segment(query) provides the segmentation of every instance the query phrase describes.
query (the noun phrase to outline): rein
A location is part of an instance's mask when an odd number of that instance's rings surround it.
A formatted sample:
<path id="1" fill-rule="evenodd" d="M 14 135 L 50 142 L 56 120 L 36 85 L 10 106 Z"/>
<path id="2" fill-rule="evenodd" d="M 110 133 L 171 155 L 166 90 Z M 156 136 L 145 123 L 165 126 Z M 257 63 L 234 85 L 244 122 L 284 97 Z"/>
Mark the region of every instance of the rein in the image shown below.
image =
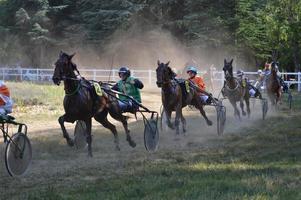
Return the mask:
<path id="1" fill-rule="evenodd" d="M 65 95 L 68 96 L 72 96 L 76 94 L 80 89 L 82 85 L 80 82 L 80 79 L 68 77 L 63 76 L 61 79 L 62 80 L 70 80 L 79 81 L 78 85 L 76 89 L 70 93 L 65 92 Z"/>
<path id="2" fill-rule="evenodd" d="M 76 94 L 77 92 L 78 94 L 79 89 L 80 91 L 81 86 L 80 82 L 77 87 L 74 91 L 70 93 L 67 93 L 65 92 L 66 97 L 67 96 L 72 96 Z"/>

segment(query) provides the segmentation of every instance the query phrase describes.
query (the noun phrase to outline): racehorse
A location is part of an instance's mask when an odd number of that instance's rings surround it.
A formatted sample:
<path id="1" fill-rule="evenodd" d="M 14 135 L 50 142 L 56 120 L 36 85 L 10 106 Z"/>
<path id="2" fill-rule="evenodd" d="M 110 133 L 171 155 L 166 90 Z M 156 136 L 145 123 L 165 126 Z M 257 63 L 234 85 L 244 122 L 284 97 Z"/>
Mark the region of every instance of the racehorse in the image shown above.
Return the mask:
<path id="1" fill-rule="evenodd" d="M 267 75 L 266 76 L 266 80 L 265 78 L 266 83 L 267 93 L 271 102 L 273 106 L 277 106 L 277 103 L 281 101 L 282 92 L 281 85 L 279 79 L 277 75 L 277 71 L 278 65 L 277 67 L 277 62 L 273 61 L 271 64 L 271 73 Z"/>
<path id="2" fill-rule="evenodd" d="M 244 102 L 242 101 L 245 101 L 247 108 L 247 113 L 249 118 L 250 114 L 250 95 L 248 91 L 247 83 L 246 82 L 244 87 L 242 82 L 241 84 L 236 77 L 233 76 L 233 66 L 232 68 L 233 59 L 229 62 L 227 62 L 225 58 L 224 60 L 224 64 L 223 71 L 224 71 L 225 79 L 223 90 L 224 96 L 226 96 L 229 100 L 234 109 L 234 116 L 239 117 L 237 118 L 241 119 L 239 110 L 238 109 L 236 104 L 239 100 L 242 113 L 245 117 L 246 113 L 244 110 Z"/>
<path id="3" fill-rule="evenodd" d="M 172 70 L 169 66 L 169 62 L 165 64 L 158 61 L 158 66 L 156 70 L 156 75 L 157 79 L 156 83 L 159 88 L 161 88 L 161 93 L 163 108 L 167 118 L 167 123 L 168 127 L 172 129 L 176 129 L 176 134 L 179 134 L 179 130 L 180 118 L 183 126 L 183 132 L 186 133 L 186 121 L 184 117 L 181 109 L 189 104 L 191 104 L 197 108 L 205 119 L 208 125 L 212 126 L 212 122 L 208 119 L 204 110 L 199 97 L 195 89 L 189 85 L 189 91 L 186 96 L 186 98 L 183 98 L 183 90 L 178 82 L 182 80 L 175 79 L 176 74 Z M 174 125 L 171 122 L 171 115 L 174 110 L 176 114 Z M 182 81 L 184 85 L 186 82 Z"/>
<path id="4" fill-rule="evenodd" d="M 84 121 L 86 125 L 86 132 L 87 134 L 86 139 L 88 146 L 88 156 L 92 157 L 92 139 L 91 135 L 92 117 L 106 128 L 110 129 L 114 136 L 114 141 L 117 149 L 119 150 L 119 143 L 118 136 L 116 128 L 113 124 L 108 121 L 107 117 L 108 111 L 116 119 L 123 122 L 124 126 L 126 126 L 127 139 L 132 147 L 136 144 L 133 142 L 128 134 L 127 127 L 127 123 L 123 121 L 126 119 L 117 114 L 114 115 L 114 105 L 109 103 L 109 98 L 105 95 L 98 97 L 96 101 L 93 97 L 92 87 L 90 82 L 79 76 L 79 72 L 75 64 L 71 60 L 74 55 L 75 54 L 69 55 L 67 53 L 61 52 L 58 59 L 55 64 L 55 67 L 53 77 L 52 76 L 53 81 L 56 85 L 60 85 L 61 81 L 64 81 L 64 85 L 65 95 L 63 103 L 64 107 L 65 113 L 64 115 L 60 116 L 58 120 L 62 130 L 63 136 L 66 140 L 69 146 L 74 146 L 74 141 L 70 137 L 64 125 L 64 122 L 74 123 L 75 121 L 80 120 Z"/>

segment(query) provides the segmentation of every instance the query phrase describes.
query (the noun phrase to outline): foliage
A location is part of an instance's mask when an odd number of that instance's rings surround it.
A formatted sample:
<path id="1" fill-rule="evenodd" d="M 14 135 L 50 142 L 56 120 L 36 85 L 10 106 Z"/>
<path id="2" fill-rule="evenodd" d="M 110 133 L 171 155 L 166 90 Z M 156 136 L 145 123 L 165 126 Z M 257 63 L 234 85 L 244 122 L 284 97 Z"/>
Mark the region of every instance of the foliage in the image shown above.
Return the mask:
<path id="1" fill-rule="evenodd" d="M 6 37 L 1 38 L 0 49 L 0 64 L 11 64 L 17 59 L 3 59 L 3 51 L 12 58 L 17 51 L 25 65 L 44 65 L 53 60 L 52 53 L 61 48 L 75 48 L 86 46 L 97 51 L 102 51 L 102 47 L 112 36 L 115 32 L 121 30 L 125 31 L 134 24 L 139 23 L 140 30 L 150 29 L 155 26 L 160 27 L 170 32 L 187 46 L 209 49 L 234 52 L 232 56 L 260 65 L 271 58 L 272 51 L 278 51 L 280 63 L 289 70 L 300 70 L 300 56 L 301 2 L 297 0 L 231 0 L 227 1 L 197 0 L 170 0 L 166 1 L 156 0 L 106 0 L 102 1 L 82 0 L 2 0 L 0 4 L 0 32 L 4 30 L 18 39 L 20 43 L 10 47 L 5 44 Z"/>

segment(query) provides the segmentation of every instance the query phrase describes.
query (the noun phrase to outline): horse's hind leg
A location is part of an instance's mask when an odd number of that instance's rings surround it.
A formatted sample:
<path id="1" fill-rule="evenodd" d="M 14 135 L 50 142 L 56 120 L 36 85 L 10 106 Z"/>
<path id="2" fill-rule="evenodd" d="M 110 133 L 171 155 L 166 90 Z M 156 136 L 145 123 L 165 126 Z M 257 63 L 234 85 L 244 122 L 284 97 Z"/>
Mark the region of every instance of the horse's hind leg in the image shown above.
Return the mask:
<path id="1" fill-rule="evenodd" d="M 136 147 L 136 144 L 132 139 L 130 135 L 130 130 L 128 128 L 127 118 L 124 116 L 122 114 L 115 106 L 115 110 L 113 109 L 109 110 L 110 115 L 115 119 L 121 122 L 123 125 L 126 135 L 126 139 L 131 147 Z"/>
<path id="2" fill-rule="evenodd" d="M 70 138 L 68 133 L 64 125 L 64 122 L 68 120 L 66 120 L 66 115 L 63 115 L 59 117 L 58 121 L 61 127 L 63 134 L 63 136 L 66 140 L 68 145 L 70 146 L 74 146 L 74 141 Z"/>
<path id="3" fill-rule="evenodd" d="M 93 157 L 92 152 L 92 136 L 91 131 L 92 123 L 92 119 L 90 118 L 86 120 L 85 121 L 87 129 L 87 135 L 86 139 L 88 146 L 88 155 L 89 157 Z"/>
<path id="4" fill-rule="evenodd" d="M 204 119 L 205 119 L 208 126 L 212 126 L 212 124 L 213 124 L 211 120 L 209 120 L 207 116 L 205 110 L 204 112 L 203 106 L 199 100 L 197 103 L 196 109 L 197 108 L 199 110 Z"/>
<path id="5" fill-rule="evenodd" d="M 131 147 L 134 147 L 132 148 L 136 147 L 136 143 L 134 141 L 131 137 L 130 134 L 130 130 L 128 129 L 128 125 L 127 120 L 125 116 L 121 115 L 121 117 L 120 121 L 122 122 L 126 135 L 126 139 Z"/>
<path id="6" fill-rule="evenodd" d="M 94 116 L 94 118 L 97 122 L 101 123 L 104 127 L 108 129 L 113 133 L 114 137 L 114 141 L 116 150 L 120 151 L 119 142 L 118 133 L 116 128 L 113 124 L 109 122 L 106 115 L 107 115 L 107 111 L 105 115 L 100 115 Z"/>

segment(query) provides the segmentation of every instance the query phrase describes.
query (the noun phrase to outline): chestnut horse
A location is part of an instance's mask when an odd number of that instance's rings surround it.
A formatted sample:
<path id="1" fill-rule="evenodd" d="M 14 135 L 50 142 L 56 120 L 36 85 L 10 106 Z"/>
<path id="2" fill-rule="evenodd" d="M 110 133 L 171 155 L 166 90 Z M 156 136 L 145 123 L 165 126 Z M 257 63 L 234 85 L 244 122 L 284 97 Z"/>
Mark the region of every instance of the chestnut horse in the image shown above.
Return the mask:
<path id="1" fill-rule="evenodd" d="M 278 65 L 277 67 L 277 62 L 273 61 L 271 64 L 271 73 L 267 75 L 266 74 L 265 82 L 266 80 L 266 85 L 267 93 L 271 102 L 273 106 L 277 106 L 278 102 L 282 101 L 281 100 L 282 92 L 280 81 L 277 75 L 277 71 Z"/>
<path id="2" fill-rule="evenodd" d="M 245 117 L 246 113 L 244 110 L 244 101 L 246 102 L 248 118 L 250 115 L 250 96 L 247 85 L 244 88 L 242 84 L 233 75 L 233 69 L 232 65 L 233 59 L 229 62 L 226 61 L 226 58 L 224 61 L 224 65 L 223 69 L 225 77 L 225 81 L 223 91 L 224 94 L 229 100 L 234 109 L 234 116 L 236 116 L 240 119 L 241 119 L 239 110 L 238 109 L 236 104 L 239 100 L 242 113 Z"/>

